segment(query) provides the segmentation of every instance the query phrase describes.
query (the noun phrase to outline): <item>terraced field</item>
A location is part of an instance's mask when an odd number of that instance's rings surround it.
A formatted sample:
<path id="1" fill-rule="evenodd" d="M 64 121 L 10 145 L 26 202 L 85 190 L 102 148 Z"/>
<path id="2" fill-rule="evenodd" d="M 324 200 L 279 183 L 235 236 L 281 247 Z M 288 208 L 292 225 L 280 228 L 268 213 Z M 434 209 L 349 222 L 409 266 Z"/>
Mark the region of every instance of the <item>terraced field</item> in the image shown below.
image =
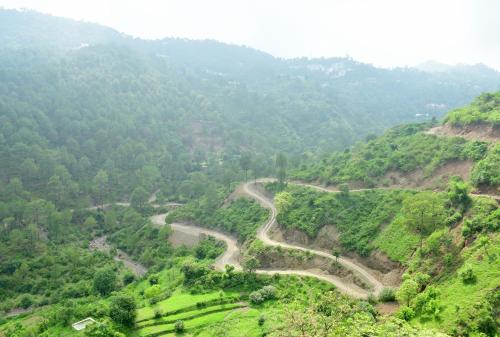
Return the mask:
<path id="1" fill-rule="evenodd" d="M 175 322 L 182 321 L 187 332 L 203 328 L 214 322 L 220 322 L 239 315 L 248 311 L 248 303 L 240 301 L 239 296 L 233 294 L 213 292 L 208 294 L 194 295 L 182 293 L 175 295 L 168 299 L 158 303 L 155 307 L 148 307 L 139 309 L 137 323 L 137 336 L 167 336 L 175 331 Z M 155 316 L 155 310 L 162 315 L 157 314 Z"/>

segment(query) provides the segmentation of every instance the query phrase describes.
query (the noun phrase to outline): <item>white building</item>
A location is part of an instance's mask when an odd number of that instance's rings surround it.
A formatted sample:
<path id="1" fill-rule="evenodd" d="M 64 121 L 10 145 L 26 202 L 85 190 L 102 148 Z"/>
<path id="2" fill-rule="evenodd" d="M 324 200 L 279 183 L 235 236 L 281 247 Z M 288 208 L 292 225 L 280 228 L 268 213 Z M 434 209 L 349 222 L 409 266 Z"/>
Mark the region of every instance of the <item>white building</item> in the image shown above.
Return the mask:
<path id="1" fill-rule="evenodd" d="M 84 329 L 89 325 L 97 322 L 93 319 L 94 318 L 89 317 L 82 320 L 72 324 L 72 326 L 75 330 L 79 331 Z"/>

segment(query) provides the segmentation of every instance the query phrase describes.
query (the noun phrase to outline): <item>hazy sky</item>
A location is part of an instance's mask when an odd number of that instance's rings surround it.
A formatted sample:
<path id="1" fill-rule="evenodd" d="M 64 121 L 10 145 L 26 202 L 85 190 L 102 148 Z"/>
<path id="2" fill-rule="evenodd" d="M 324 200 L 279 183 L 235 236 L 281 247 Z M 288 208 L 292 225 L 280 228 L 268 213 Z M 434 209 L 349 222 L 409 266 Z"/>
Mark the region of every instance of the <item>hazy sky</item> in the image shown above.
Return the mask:
<path id="1" fill-rule="evenodd" d="M 197 39 L 209 38 L 253 47 L 280 57 L 317 56 L 350 56 L 358 60 L 384 66 L 414 65 L 429 59 L 447 63 L 485 63 L 500 70 L 500 0 L 278 0 L 142 0 L 138 1 L 124 0 L 0 0 L 0 6 L 11 8 L 24 7 L 60 16 L 100 23 L 128 34 L 145 38 L 182 37 Z"/>

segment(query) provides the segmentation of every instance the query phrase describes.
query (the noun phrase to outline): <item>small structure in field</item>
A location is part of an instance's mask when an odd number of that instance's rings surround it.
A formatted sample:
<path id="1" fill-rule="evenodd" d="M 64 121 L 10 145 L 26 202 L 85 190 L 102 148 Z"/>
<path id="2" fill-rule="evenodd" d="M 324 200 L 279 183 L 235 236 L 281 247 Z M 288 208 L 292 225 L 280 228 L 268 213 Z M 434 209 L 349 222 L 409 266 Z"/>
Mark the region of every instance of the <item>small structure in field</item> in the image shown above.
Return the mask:
<path id="1" fill-rule="evenodd" d="M 89 317 L 74 323 L 73 322 L 72 326 L 75 330 L 79 331 L 85 329 L 87 326 L 96 322 L 93 318 Z"/>

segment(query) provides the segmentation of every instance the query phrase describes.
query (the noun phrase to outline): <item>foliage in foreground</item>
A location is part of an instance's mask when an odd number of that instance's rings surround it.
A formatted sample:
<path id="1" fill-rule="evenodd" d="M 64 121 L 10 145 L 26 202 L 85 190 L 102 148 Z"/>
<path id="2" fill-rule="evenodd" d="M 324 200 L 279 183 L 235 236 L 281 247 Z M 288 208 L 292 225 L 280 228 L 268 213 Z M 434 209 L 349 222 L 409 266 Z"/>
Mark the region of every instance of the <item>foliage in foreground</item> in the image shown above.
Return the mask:
<path id="1" fill-rule="evenodd" d="M 495 127 L 500 127 L 500 91 L 492 93 L 485 93 L 474 99 L 474 101 L 468 106 L 454 110 L 448 113 L 444 121 L 455 126 L 466 126 L 472 124 L 479 124 L 477 123 L 489 124 Z"/>
<path id="2" fill-rule="evenodd" d="M 395 318 L 384 318 L 378 317 L 374 308 L 367 302 L 354 301 L 335 292 L 328 292 L 310 299 L 306 305 L 294 303 L 285 309 L 282 326 L 269 335 L 274 337 L 325 336 L 344 336 L 353 337 L 366 336 L 389 337 L 409 336 L 413 337 L 422 336 L 436 337 L 447 335 L 431 331 L 425 331 L 412 327 L 404 322 Z"/>

